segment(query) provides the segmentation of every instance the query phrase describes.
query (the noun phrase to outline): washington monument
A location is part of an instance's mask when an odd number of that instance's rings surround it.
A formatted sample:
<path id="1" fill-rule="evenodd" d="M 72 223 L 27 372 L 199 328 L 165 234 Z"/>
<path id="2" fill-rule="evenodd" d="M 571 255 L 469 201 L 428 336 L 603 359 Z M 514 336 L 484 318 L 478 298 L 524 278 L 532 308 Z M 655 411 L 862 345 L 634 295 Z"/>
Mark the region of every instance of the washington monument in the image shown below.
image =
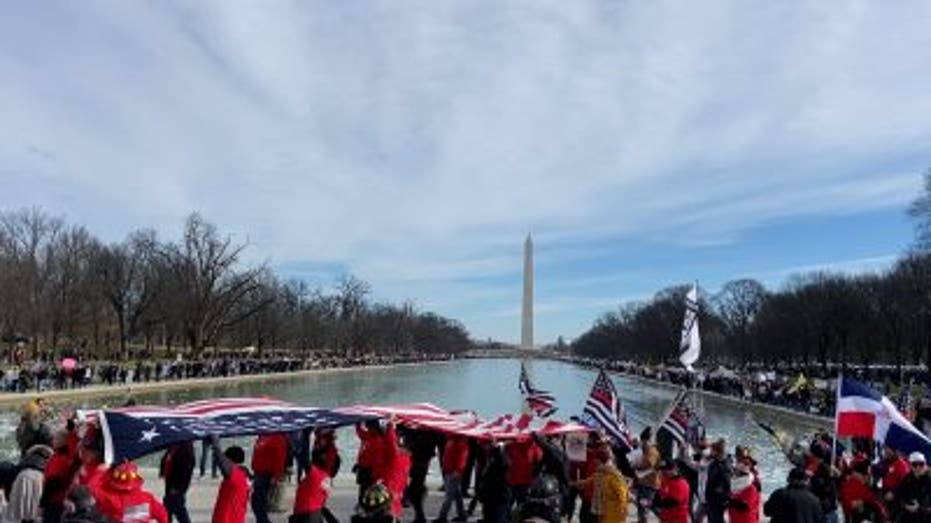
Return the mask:
<path id="1" fill-rule="evenodd" d="M 520 349 L 531 349 L 534 347 L 533 330 L 533 244 L 530 234 L 528 234 L 524 244 L 523 290 L 521 325 L 521 338 Z"/>

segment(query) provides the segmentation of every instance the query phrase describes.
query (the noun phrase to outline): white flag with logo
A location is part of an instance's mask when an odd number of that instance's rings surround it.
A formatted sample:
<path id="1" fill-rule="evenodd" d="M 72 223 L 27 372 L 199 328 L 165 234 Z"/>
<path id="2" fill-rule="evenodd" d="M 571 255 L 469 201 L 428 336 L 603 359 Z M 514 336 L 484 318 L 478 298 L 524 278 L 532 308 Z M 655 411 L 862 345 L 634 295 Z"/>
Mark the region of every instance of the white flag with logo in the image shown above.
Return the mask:
<path id="1" fill-rule="evenodd" d="M 701 341 L 700 339 L 698 317 L 698 296 L 697 285 L 694 285 L 690 291 L 686 294 L 686 307 L 682 330 L 680 346 L 680 361 L 689 371 L 693 371 L 692 366 L 698 359 L 700 355 Z"/>

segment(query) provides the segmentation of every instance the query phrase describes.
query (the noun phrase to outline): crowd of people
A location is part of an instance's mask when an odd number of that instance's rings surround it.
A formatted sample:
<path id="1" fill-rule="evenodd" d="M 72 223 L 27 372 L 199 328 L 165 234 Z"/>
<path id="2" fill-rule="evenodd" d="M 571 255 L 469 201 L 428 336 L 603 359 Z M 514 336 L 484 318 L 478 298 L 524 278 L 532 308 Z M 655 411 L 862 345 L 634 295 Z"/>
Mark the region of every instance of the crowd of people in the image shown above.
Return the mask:
<path id="1" fill-rule="evenodd" d="M 634 518 L 641 523 L 658 519 L 661 523 L 757 523 L 765 515 L 774 523 L 836 523 L 842 514 L 845 522 L 928 523 L 931 519 L 931 479 L 924 454 L 902 455 L 887 447 L 878 450 L 872 440 L 853 440 L 845 447 L 834 441 L 829 433 L 816 433 L 809 444 L 786 447 L 786 457 L 793 465 L 785 484 L 764 499 L 759 466 L 751 449 L 739 445 L 731 448 L 725 440 L 698 439 L 694 445 L 673 446 L 647 428 L 633 439 L 632 447 L 622 447 L 597 430 L 548 437 L 532 433 L 527 438 L 505 441 L 470 438 L 412 427 L 391 418 L 368 421 L 355 427 L 360 443 L 351 471 L 358 486 L 356 510 L 350 517 L 351 523 L 396 523 L 409 516 L 411 523 L 428 523 L 425 507 L 428 473 L 435 458 L 443 477 L 442 503 L 430 523 L 464 522 L 474 517 L 480 505 L 479 520 L 485 523 L 525 521 L 597 523 L 621 523 Z M 191 440 L 165 450 L 158 473 L 166 487 L 160 499 L 148 490 L 138 467 L 129 461 L 106 466 L 101 432 L 93 422 L 66 415 L 57 424 L 50 421 L 48 406 L 40 399 L 26 404 L 16 434 L 21 458 L 0 468 L 0 521 L 56 523 L 191 522 L 186 501 L 197 466 L 197 448 Z M 210 437 L 201 442 L 222 479 L 214 500 L 213 523 L 244 523 L 250 510 L 256 523 L 271 523 L 269 513 L 278 492 L 292 478 L 297 482 L 289 523 L 338 523 L 339 519 L 327 506 L 332 481 L 342 470 L 342 456 L 333 429 L 306 430 L 295 433 L 264 434 L 255 438 L 248 467 L 244 448 Z M 207 474 L 202 458 L 201 475 Z"/>
<path id="2" fill-rule="evenodd" d="M 85 360 L 79 358 L 45 359 L 10 363 L 0 376 L 0 391 L 11 392 L 43 391 L 58 389 L 80 388 L 96 385 L 127 385 L 174 380 L 212 378 L 292 372 L 304 370 L 341 368 L 420 362 L 449 359 L 449 354 L 399 354 L 383 355 L 367 354 L 351 356 L 325 352 L 318 352 L 303 358 L 286 355 L 272 354 L 261 357 L 250 355 L 223 355 L 186 359 L 179 358 L 169 359 L 151 358 L 128 362 Z"/>
<path id="3" fill-rule="evenodd" d="M 898 367 L 890 365 L 859 366 L 855 365 L 824 367 L 818 364 L 807 365 L 788 363 L 774 365 L 748 364 L 730 367 L 720 365 L 696 369 L 695 373 L 689 373 L 679 365 L 653 365 L 621 360 L 599 360 L 568 355 L 559 355 L 558 360 L 592 368 L 603 368 L 619 373 L 703 390 L 746 400 L 794 410 L 799 412 L 827 417 L 833 417 L 836 397 L 834 383 L 840 371 L 900 402 L 902 408 L 914 414 L 923 409 L 926 422 L 931 430 L 931 402 L 917 405 L 922 398 L 931 396 L 931 374 L 925 366 Z"/>

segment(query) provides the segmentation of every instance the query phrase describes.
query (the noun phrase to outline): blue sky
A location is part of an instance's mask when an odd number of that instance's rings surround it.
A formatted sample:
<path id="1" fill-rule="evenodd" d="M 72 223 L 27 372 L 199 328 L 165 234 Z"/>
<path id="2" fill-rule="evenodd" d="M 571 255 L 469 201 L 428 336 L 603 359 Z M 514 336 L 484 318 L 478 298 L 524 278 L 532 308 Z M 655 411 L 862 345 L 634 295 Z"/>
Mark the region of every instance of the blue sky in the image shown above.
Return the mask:
<path id="1" fill-rule="evenodd" d="M 777 287 L 793 272 L 816 269 L 880 270 L 908 245 L 912 233 L 903 210 L 920 189 L 921 173 L 931 165 L 931 31 L 931 4 L 924 2 L 704 2 L 530 1 L 408 2 L 90 1 L 0 3 L 0 208 L 36 204 L 86 226 L 106 240 L 118 240 L 135 227 L 154 227 L 166 238 L 176 237 L 183 216 L 195 209 L 250 245 L 250 263 L 267 262 L 287 275 L 325 282 L 347 270 L 372 283 L 378 299 L 405 300 L 463 321 L 476 338 L 518 339 L 522 237 L 532 230 L 537 243 L 537 339 L 574 338 L 599 315 L 625 300 L 642 298 L 665 286 L 697 279 L 711 291 L 728 279 L 751 276 Z"/>

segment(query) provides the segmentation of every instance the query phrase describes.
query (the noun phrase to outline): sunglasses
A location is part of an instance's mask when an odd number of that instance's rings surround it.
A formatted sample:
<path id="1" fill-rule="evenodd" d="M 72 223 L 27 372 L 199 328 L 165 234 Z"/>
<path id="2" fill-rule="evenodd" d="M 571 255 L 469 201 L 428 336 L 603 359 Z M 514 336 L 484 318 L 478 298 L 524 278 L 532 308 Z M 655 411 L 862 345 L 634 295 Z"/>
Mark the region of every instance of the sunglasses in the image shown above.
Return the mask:
<path id="1" fill-rule="evenodd" d="M 926 465 L 926 463 L 924 462 L 915 462 L 911 463 L 912 468 L 913 467 L 922 467 Z"/>

